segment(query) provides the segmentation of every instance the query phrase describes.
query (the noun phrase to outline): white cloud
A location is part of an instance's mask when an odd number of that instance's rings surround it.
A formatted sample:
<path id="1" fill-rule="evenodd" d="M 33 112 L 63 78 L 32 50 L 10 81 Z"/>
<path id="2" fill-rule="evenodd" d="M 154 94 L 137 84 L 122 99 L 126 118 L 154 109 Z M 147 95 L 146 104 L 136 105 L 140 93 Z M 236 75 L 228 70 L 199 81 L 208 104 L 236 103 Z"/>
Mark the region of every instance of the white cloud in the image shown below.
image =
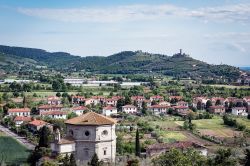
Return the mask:
<path id="1" fill-rule="evenodd" d="M 112 7 L 100 8 L 96 7 L 88 8 L 66 8 L 62 9 L 44 8 L 18 8 L 17 11 L 23 14 L 36 17 L 66 22 L 110 22 L 125 21 L 144 20 L 164 18 L 169 17 L 194 18 L 200 19 L 204 22 L 211 21 L 216 21 L 220 22 L 225 21 L 233 21 L 237 22 L 250 23 L 250 4 L 242 4 L 226 6 L 216 7 L 212 7 L 200 8 L 192 10 L 190 9 L 172 5 L 164 4 L 162 5 L 135 5 Z"/>

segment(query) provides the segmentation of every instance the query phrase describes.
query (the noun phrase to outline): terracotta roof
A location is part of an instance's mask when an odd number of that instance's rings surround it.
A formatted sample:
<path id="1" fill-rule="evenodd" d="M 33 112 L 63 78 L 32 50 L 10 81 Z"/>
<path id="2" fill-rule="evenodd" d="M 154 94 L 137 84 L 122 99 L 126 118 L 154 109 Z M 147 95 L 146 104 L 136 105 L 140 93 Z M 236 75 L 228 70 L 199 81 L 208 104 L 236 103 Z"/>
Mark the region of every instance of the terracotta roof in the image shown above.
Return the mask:
<path id="1" fill-rule="evenodd" d="M 31 121 L 31 117 L 17 116 L 16 116 L 14 120 L 15 121 L 23 121 L 27 122 Z"/>
<path id="2" fill-rule="evenodd" d="M 42 109 L 58 108 L 63 108 L 63 106 L 61 105 L 42 105 L 37 108 Z"/>
<path id="3" fill-rule="evenodd" d="M 247 109 L 244 107 L 233 107 L 232 109 L 245 110 Z"/>
<path id="4" fill-rule="evenodd" d="M 64 137 L 66 138 L 61 138 L 59 142 L 57 143 L 60 144 L 71 144 L 75 143 L 75 140 L 71 137 Z"/>
<path id="5" fill-rule="evenodd" d="M 152 96 L 149 98 L 164 98 L 161 96 L 157 95 L 156 96 Z"/>
<path id="6" fill-rule="evenodd" d="M 125 108 L 136 108 L 136 106 L 132 105 L 126 105 L 121 107 Z"/>
<path id="7" fill-rule="evenodd" d="M 172 99 L 176 98 L 177 99 L 182 99 L 182 96 L 171 96 L 168 98 Z"/>
<path id="8" fill-rule="evenodd" d="M 67 115 L 67 112 L 61 111 L 47 111 L 45 112 L 41 112 L 41 115 Z"/>
<path id="9" fill-rule="evenodd" d="M 56 101 L 60 100 L 60 98 L 56 96 L 49 96 L 47 99 L 47 100 L 52 101 Z"/>
<path id="10" fill-rule="evenodd" d="M 80 106 L 76 107 L 73 107 L 72 109 L 73 111 L 82 110 L 88 110 L 88 108 L 84 106 Z"/>
<path id="11" fill-rule="evenodd" d="M 84 96 L 72 96 L 72 98 L 86 99 L 85 98 Z"/>
<path id="12" fill-rule="evenodd" d="M 47 123 L 47 122 L 40 120 L 36 120 L 36 119 L 33 121 L 29 122 L 29 124 L 35 126 L 46 125 Z"/>
<path id="13" fill-rule="evenodd" d="M 190 107 L 184 106 L 174 106 L 175 109 L 188 109 Z"/>
<path id="14" fill-rule="evenodd" d="M 164 105 L 151 105 L 153 106 L 149 106 L 149 108 L 170 108 L 170 106 Z"/>
<path id="15" fill-rule="evenodd" d="M 132 96 L 131 98 L 132 100 L 145 99 L 145 97 L 143 96 Z"/>
<path id="16" fill-rule="evenodd" d="M 115 124 L 116 122 L 117 121 L 111 118 L 106 117 L 102 115 L 98 114 L 94 112 L 89 112 L 81 116 L 70 119 L 65 122 L 66 124 L 79 125 L 104 125 Z"/>
<path id="17" fill-rule="evenodd" d="M 18 112 L 30 112 L 30 109 L 28 108 L 12 108 L 14 109 L 9 109 L 8 111 L 9 113 Z"/>
<path id="18" fill-rule="evenodd" d="M 222 106 L 211 106 L 208 108 L 217 109 L 224 109 L 226 107 Z"/>

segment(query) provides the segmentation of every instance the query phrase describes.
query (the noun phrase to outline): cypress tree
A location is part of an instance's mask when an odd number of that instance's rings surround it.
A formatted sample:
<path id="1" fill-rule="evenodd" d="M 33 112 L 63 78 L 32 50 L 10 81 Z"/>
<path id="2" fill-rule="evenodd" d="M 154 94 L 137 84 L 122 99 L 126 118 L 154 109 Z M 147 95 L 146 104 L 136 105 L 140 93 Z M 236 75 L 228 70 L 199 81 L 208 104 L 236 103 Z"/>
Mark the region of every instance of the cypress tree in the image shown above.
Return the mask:
<path id="1" fill-rule="evenodd" d="M 51 133 L 50 132 L 49 128 L 46 126 L 45 126 L 41 128 L 39 132 L 39 145 L 37 146 L 42 147 L 47 147 L 45 148 L 49 147 L 49 137 Z"/>
<path id="2" fill-rule="evenodd" d="M 141 152 L 140 145 L 139 136 L 139 132 L 138 127 L 136 133 L 135 147 L 135 155 L 139 157 L 140 155 L 140 150 Z"/>
<path id="3" fill-rule="evenodd" d="M 73 153 L 71 153 L 70 157 L 70 161 L 69 165 L 72 166 L 77 166 L 75 158 Z"/>

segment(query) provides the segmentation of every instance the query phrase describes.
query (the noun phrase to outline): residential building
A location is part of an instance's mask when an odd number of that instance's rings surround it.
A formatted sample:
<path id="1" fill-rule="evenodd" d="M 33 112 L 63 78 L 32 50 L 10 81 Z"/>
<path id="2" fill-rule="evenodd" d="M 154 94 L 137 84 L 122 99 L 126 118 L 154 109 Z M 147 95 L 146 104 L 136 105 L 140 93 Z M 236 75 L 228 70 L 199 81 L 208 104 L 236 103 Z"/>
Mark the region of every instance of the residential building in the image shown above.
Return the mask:
<path id="1" fill-rule="evenodd" d="M 162 105 L 153 105 L 149 107 L 148 106 L 149 111 L 150 111 L 155 115 L 166 114 L 168 109 L 170 108 L 170 106 Z"/>
<path id="2" fill-rule="evenodd" d="M 117 114 L 117 108 L 109 105 L 108 106 L 103 108 L 102 113 L 102 114 L 106 116 L 110 116 L 114 114 Z"/>
<path id="3" fill-rule="evenodd" d="M 27 117 L 31 115 L 30 114 L 31 110 L 28 108 L 11 108 L 13 109 L 8 109 L 8 115 L 11 116 L 23 116 Z"/>
<path id="4" fill-rule="evenodd" d="M 61 103 L 61 99 L 59 97 L 55 96 L 49 96 L 47 99 L 47 103 L 50 105 L 60 105 Z"/>
<path id="5" fill-rule="evenodd" d="M 28 127 L 30 131 L 35 132 L 39 131 L 43 126 L 45 126 L 50 125 L 48 123 L 42 120 L 38 120 L 36 119 L 28 123 Z"/>
<path id="6" fill-rule="evenodd" d="M 55 119 L 67 119 L 67 112 L 63 111 L 45 111 L 47 112 L 43 112 L 39 114 L 43 117 L 47 117 L 45 116 Z"/>
<path id="7" fill-rule="evenodd" d="M 16 128 L 17 126 L 18 128 L 21 124 L 30 122 L 31 121 L 31 117 L 20 116 L 16 116 L 14 120 Z"/>
<path id="8" fill-rule="evenodd" d="M 152 101 L 164 101 L 164 97 L 157 95 L 155 96 L 151 96 L 150 99 Z"/>
<path id="9" fill-rule="evenodd" d="M 210 114 L 211 113 L 220 114 L 224 114 L 225 112 L 225 107 L 223 106 L 210 106 L 209 109 Z"/>
<path id="10" fill-rule="evenodd" d="M 122 112 L 124 112 L 128 114 L 138 113 L 137 112 L 137 107 L 133 105 L 124 105 L 126 106 L 122 106 Z"/>
<path id="11" fill-rule="evenodd" d="M 188 103 L 183 101 L 179 101 L 178 103 L 177 101 L 177 106 L 181 106 L 188 107 Z"/>
<path id="12" fill-rule="evenodd" d="M 245 107 L 233 107 L 232 109 L 232 113 L 233 115 L 242 116 L 247 116 L 248 115 L 247 111 Z"/>
<path id="13" fill-rule="evenodd" d="M 75 114 L 79 116 L 82 115 L 86 110 L 87 112 L 88 108 L 84 106 L 77 106 L 79 107 L 74 107 L 72 108 L 72 112 L 77 113 Z"/>
<path id="14" fill-rule="evenodd" d="M 85 99 L 85 97 L 83 96 L 72 96 L 72 98 L 71 103 L 74 104 L 83 104 Z"/>
<path id="15" fill-rule="evenodd" d="M 39 112 L 41 115 L 42 112 L 55 111 L 60 111 L 64 108 L 63 107 L 62 105 L 42 105 L 38 107 Z"/>

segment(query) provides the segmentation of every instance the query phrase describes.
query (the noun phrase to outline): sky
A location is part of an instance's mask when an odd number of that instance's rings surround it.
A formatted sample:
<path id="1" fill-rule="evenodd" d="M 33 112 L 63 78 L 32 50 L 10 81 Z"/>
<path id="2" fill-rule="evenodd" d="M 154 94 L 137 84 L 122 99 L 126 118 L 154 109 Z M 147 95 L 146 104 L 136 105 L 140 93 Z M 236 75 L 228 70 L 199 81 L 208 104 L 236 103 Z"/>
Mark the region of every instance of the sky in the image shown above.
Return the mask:
<path id="1" fill-rule="evenodd" d="M 3 45 L 38 48 L 44 49 L 51 52 L 56 52 L 61 51 L 81 56 L 106 56 L 123 51 L 132 51 L 141 50 L 146 52 L 172 55 L 181 49 L 192 57 L 213 64 L 227 64 L 237 66 L 250 66 L 250 0 L 141 0 L 21 0 L 0 0 L 0 44 Z"/>

